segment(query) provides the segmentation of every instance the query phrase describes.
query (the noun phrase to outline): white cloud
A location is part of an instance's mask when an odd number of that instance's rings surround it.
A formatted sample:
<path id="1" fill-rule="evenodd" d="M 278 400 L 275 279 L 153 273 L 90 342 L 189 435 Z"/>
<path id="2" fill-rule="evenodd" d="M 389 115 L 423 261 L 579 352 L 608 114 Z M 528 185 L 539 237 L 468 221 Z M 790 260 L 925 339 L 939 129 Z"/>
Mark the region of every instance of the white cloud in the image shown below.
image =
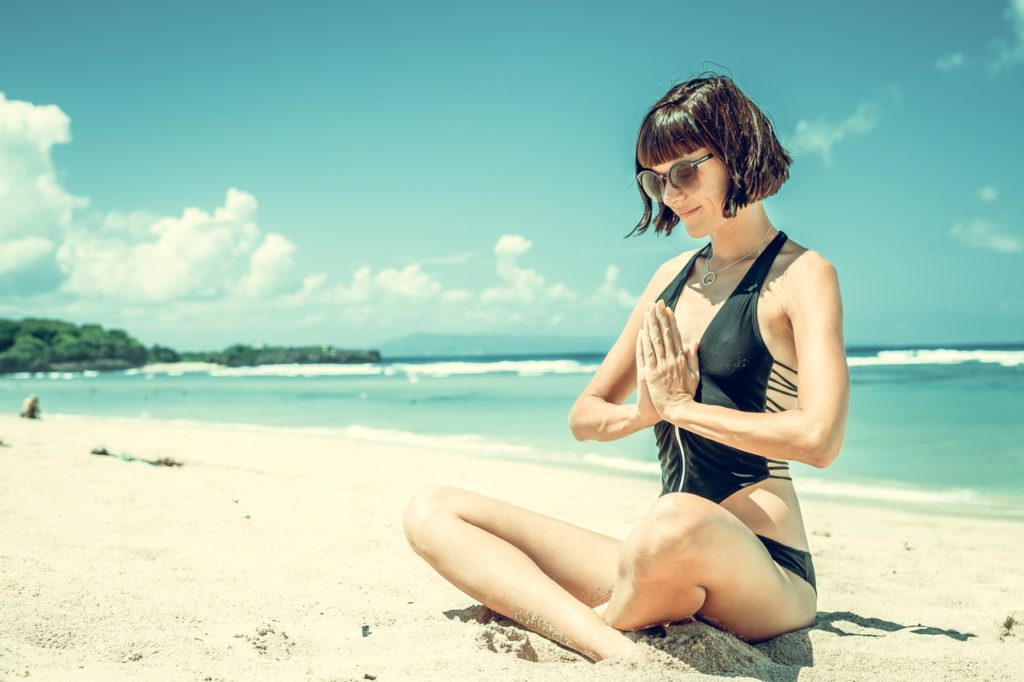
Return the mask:
<path id="1" fill-rule="evenodd" d="M 794 133 L 786 137 L 785 144 L 795 155 L 808 154 L 820 155 L 825 165 L 830 165 L 832 160 L 832 148 L 850 136 L 862 135 L 877 127 L 882 109 L 890 101 L 900 96 L 898 87 L 890 84 L 882 87 L 877 95 L 871 99 L 858 105 L 855 111 L 839 123 L 829 122 L 824 116 L 813 121 L 801 119 L 797 123 Z"/>
<path id="2" fill-rule="evenodd" d="M 293 266 L 294 244 L 279 234 L 268 234 L 261 245 L 250 254 L 250 269 L 240 282 L 239 290 L 245 295 L 254 298 L 262 298 L 281 293 L 294 287 Z"/>
<path id="3" fill-rule="evenodd" d="M 939 58 L 934 62 L 937 69 L 944 71 L 948 71 L 965 66 L 966 62 L 965 55 L 961 52 L 956 52 Z"/>
<path id="4" fill-rule="evenodd" d="M 0 242 L 0 274 L 25 269 L 44 256 L 48 255 L 53 249 L 53 242 L 37 237 L 27 237 L 22 239 Z"/>
<path id="5" fill-rule="evenodd" d="M 372 267 L 368 265 L 358 268 L 354 273 L 351 285 L 347 287 L 335 287 L 332 291 L 336 299 L 342 303 L 362 303 L 369 302 L 371 298 L 373 287 Z"/>
<path id="6" fill-rule="evenodd" d="M 506 303 L 525 303 L 573 300 L 577 295 L 563 284 L 557 283 L 549 286 L 545 277 L 532 268 L 523 268 L 518 265 L 518 258 L 530 250 L 533 242 L 520 235 L 502 235 L 493 249 L 497 257 L 497 274 L 506 286 L 487 288 L 480 293 L 480 300 L 485 303 L 501 302 Z"/>
<path id="7" fill-rule="evenodd" d="M 391 269 L 385 269 L 378 273 L 375 279 L 376 284 L 381 291 L 404 299 L 419 300 L 427 300 L 435 298 L 441 290 L 441 285 L 429 275 L 421 271 L 419 264 L 410 264 L 401 270 Z"/>
<path id="8" fill-rule="evenodd" d="M 55 105 L 38 106 L 28 102 L 9 100 L 0 91 L 0 238 L 22 238 L 33 237 L 59 240 L 62 229 L 70 224 L 74 210 L 88 205 L 86 199 L 74 196 L 61 187 L 57 180 L 51 156 L 52 146 L 70 142 L 70 118 Z"/>
<path id="9" fill-rule="evenodd" d="M 59 107 L 9 100 L 0 92 L 0 287 L 6 294 L 39 295 L 50 293 L 66 301 L 102 299 L 140 304 L 189 299 L 225 300 L 231 297 L 264 298 L 298 287 L 298 278 L 293 276 L 295 245 L 279 233 L 263 235 L 255 220 L 257 201 L 251 194 L 231 187 L 222 206 L 210 212 L 197 208 L 186 208 L 179 217 L 160 216 L 144 210 L 126 212 L 94 210 L 83 212 L 89 200 L 74 196 L 59 184 L 52 157 L 53 146 L 70 142 L 70 119 Z"/>
<path id="10" fill-rule="evenodd" d="M 955 225 L 950 229 L 949 234 L 971 247 L 1007 253 L 1015 253 L 1024 251 L 1024 241 L 1019 236 L 1012 234 L 985 220 L 978 218 L 968 223 L 962 222 Z"/>
<path id="11" fill-rule="evenodd" d="M 126 212 L 112 211 L 101 214 L 96 214 L 83 218 L 82 223 L 90 225 L 95 224 L 95 229 L 99 231 L 125 235 L 140 239 L 147 237 L 153 224 L 160 220 L 161 216 L 145 210 Z"/>
<path id="12" fill-rule="evenodd" d="M 463 289 L 451 289 L 443 292 L 441 299 L 444 304 L 455 304 L 468 302 L 473 297 L 470 291 Z"/>
<path id="13" fill-rule="evenodd" d="M 998 192 L 996 188 L 990 186 L 986 186 L 979 190 L 979 195 L 980 199 L 984 202 L 990 202 L 994 201 L 998 199 Z"/>
<path id="14" fill-rule="evenodd" d="M 50 240 L 38 237 L 26 237 L 19 239 L 0 241 L 0 274 L 13 273 L 27 268 L 41 258 L 51 253 L 54 248 L 54 243 Z"/>
<path id="15" fill-rule="evenodd" d="M 612 305 L 632 309 L 638 300 L 638 295 L 633 295 L 617 284 L 620 271 L 616 265 L 608 265 L 606 269 L 603 282 L 593 293 L 590 298 L 590 302 L 597 305 Z"/>
<path id="16" fill-rule="evenodd" d="M 992 41 L 990 47 L 994 53 L 994 57 L 989 62 L 989 71 L 993 74 L 1016 67 L 1024 61 L 1024 0 L 1009 0 L 1004 11 L 1004 16 L 1009 25 L 1011 35 L 1009 41 L 999 38 Z"/>
<path id="17" fill-rule="evenodd" d="M 53 146 L 70 142 L 70 118 L 57 107 L 7 100 L 0 92 L 0 293 L 0 309 L 76 319 L 92 319 L 160 337 L 182 328 L 212 330 L 220 339 L 261 325 L 269 329 L 337 323 L 363 322 L 408 329 L 415 319 L 479 329 L 483 325 L 498 329 L 577 323 L 582 313 L 569 304 L 579 296 L 563 282 L 552 282 L 535 269 L 519 263 L 534 245 L 522 235 L 504 234 L 494 244 L 495 268 L 490 287 L 448 289 L 423 267 L 461 265 L 471 261 L 471 252 L 415 259 L 395 267 L 362 266 L 351 273 L 349 282 L 334 280 L 326 273 L 297 273 L 297 246 L 283 234 L 263 231 L 257 221 L 258 202 L 254 196 L 237 188 L 229 188 L 220 207 L 186 207 L 177 215 L 160 215 L 147 210 L 105 210 L 88 207 L 88 199 L 75 196 L 60 184 L 52 156 Z M 603 300 L 615 303 L 629 294 L 617 286 L 618 269 L 611 268 L 598 291 Z"/>
<path id="18" fill-rule="evenodd" d="M 827 166 L 831 161 L 831 151 L 834 146 L 848 136 L 866 133 L 876 126 L 878 117 L 874 108 L 866 104 L 861 104 L 853 114 L 838 124 L 833 124 L 822 118 L 815 121 L 801 120 L 797 122 L 795 133 L 789 145 L 793 153 L 799 155 L 804 153 L 820 155 Z"/>
<path id="19" fill-rule="evenodd" d="M 533 243 L 529 240 L 520 235 L 504 235 L 499 238 L 494 248 L 494 253 L 499 256 L 516 257 L 520 256 L 529 251 Z"/>
<path id="20" fill-rule="evenodd" d="M 131 240 L 130 235 L 82 229 L 72 229 L 57 252 L 57 260 L 66 277 L 61 291 L 79 296 L 105 296 L 127 300 L 156 302 L 187 298 L 220 298 L 241 290 L 250 295 L 271 292 L 287 280 L 291 264 L 291 243 L 278 235 L 270 235 L 261 243 L 261 233 L 255 222 L 256 199 L 245 191 L 230 188 L 223 205 L 210 213 L 195 207 L 186 208 L 180 218 L 164 217 L 149 225 L 147 238 L 141 241 Z"/>
<path id="21" fill-rule="evenodd" d="M 461 252 L 447 256 L 427 257 L 409 257 L 399 258 L 398 261 L 415 262 L 420 264 L 441 265 L 459 265 L 466 264 L 471 259 L 473 254 L 470 252 Z"/>
<path id="22" fill-rule="evenodd" d="M 402 300 L 424 302 L 441 298 L 443 289 L 442 285 L 429 274 L 422 271 L 419 264 L 410 264 L 401 269 L 386 268 L 374 274 L 372 266 L 364 265 L 356 270 L 349 285 L 339 285 L 323 291 L 315 300 L 320 303 L 337 304 L 348 306 L 393 302 Z M 310 278 L 306 278 L 309 289 L 321 289 L 322 281 L 309 282 Z"/>

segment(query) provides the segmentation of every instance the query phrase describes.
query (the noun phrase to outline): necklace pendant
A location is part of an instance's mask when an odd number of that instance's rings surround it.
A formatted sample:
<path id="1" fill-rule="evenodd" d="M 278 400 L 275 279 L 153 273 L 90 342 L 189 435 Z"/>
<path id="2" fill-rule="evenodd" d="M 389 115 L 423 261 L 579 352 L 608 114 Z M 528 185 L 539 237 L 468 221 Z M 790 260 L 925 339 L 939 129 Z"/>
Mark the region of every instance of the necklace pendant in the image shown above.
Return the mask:
<path id="1" fill-rule="evenodd" d="M 716 276 L 715 272 L 709 271 L 703 276 L 702 281 L 705 286 L 709 286 L 715 282 Z"/>

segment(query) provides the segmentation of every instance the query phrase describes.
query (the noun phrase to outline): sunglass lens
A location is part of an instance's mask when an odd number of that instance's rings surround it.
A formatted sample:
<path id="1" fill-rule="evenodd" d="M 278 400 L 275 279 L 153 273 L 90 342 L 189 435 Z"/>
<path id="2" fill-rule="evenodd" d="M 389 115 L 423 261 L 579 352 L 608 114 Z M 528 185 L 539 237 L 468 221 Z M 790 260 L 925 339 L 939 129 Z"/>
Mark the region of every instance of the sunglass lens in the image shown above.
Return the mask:
<path id="1" fill-rule="evenodd" d="M 638 175 L 641 186 L 647 195 L 654 201 L 661 201 L 663 187 L 661 179 L 655 173 L 648 171 L 644 171 Z"/>
<path id="2" fill-rule="evenodd" d="M 671 168 L 669 172 L 669 178 L 671 183 L 676 187 L 683 190 L 690 190 L 693 181 L 697 173 L 695 168 L 685 164 L 681 164 Z"/>

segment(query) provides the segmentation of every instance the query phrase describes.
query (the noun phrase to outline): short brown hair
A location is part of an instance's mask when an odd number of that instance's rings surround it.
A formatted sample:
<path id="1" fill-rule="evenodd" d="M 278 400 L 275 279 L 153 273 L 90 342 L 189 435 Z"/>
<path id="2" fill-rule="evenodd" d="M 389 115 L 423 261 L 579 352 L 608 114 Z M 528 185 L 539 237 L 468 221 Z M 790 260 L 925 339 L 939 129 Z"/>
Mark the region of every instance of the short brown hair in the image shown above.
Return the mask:
<path id="1" fill-rule="evenodd" d="M 794 160 L 779 142 L 769 119 L 750 98 L 745 95 L 727 75 L 705 75 L 674 85 L 648 112 L 639 129 L 636 148 L 636 172 L 688 154 L 702 147 L 708 148 L 727 167 L 730 180 L 723 208 L 723 217 L 734 218 L 737 210 L 776 193 L 789 177 L 789 166 Z M 660 201 L 660 213 L 654 220 L 656 233 L 670 234 L 680 218 Z M 652 201 L 637 183 L 645 208 L 642 219 L 628 236 L 645 232 L 652 221 L 653 212 Z"/>

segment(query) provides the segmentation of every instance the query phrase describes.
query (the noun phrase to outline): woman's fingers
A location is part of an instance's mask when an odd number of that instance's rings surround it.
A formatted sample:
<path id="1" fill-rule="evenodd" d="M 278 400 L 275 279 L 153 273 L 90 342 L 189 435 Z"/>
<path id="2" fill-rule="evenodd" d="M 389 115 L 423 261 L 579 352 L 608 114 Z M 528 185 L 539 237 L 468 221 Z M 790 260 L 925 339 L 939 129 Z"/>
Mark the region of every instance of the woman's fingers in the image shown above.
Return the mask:
<path id="1" fill-rule="evenodd" d="M 662 338 L 660 328 L 657 322 L 655 307 L 656 307 L 653 303 L 649 305 L 647 314 L 645 316 L 644 328 L 645 338 L 645 356 L 649 344 L 652 355 L 646 356 L 647 364 L 653 367 L 661 363 L 664 357 L 664 342 Z"/>
<path id="2" fill-rule="evenodd" d="M 643 331 L 641 329 L 638 333 L 635 346 L 635 356 L 637 381 L 638 385 L 646 379 L 643 345 L 642 339 L 643 335 Z"/>
<path id="3" fill-rule="evenodd" d="M 655 355 L 655 360 L 653 364 L 662 364 L 669 355 L 666 346 L 665 336 L 661 319 L 662 314 L 659 309 L 659 306 L 663 306 L 663 302 L 650 303 L 645 320 L 645 327 Z"/>
<path id="4" fill-rule="evenodd" d="M 666 308 L 666 312 L 668 317 L 669 327 L 677 353 L 682 350 L 684 346 L 674 312 L 671 308 Z"/>
<path id="5" fill-rule="evenodd" d="M 663 300 L 659 299 L 655 309 L 660 333 L 665 351 L 665 356 L 670 358 L 678 355 L 681 347 L 676 341 L 673 331 L 674 323 L 669 313 L 670 309 L 666 307 Z"/>
<path id="6" fill-rule="evenodd" d="M 647 328 L 645 327 L 641 332 L 641 339 L 643 351 L 643 358 L 645 371 L 649 368 L 656 367 L 657 363 L 655 352 L 651 338 Z"/>

